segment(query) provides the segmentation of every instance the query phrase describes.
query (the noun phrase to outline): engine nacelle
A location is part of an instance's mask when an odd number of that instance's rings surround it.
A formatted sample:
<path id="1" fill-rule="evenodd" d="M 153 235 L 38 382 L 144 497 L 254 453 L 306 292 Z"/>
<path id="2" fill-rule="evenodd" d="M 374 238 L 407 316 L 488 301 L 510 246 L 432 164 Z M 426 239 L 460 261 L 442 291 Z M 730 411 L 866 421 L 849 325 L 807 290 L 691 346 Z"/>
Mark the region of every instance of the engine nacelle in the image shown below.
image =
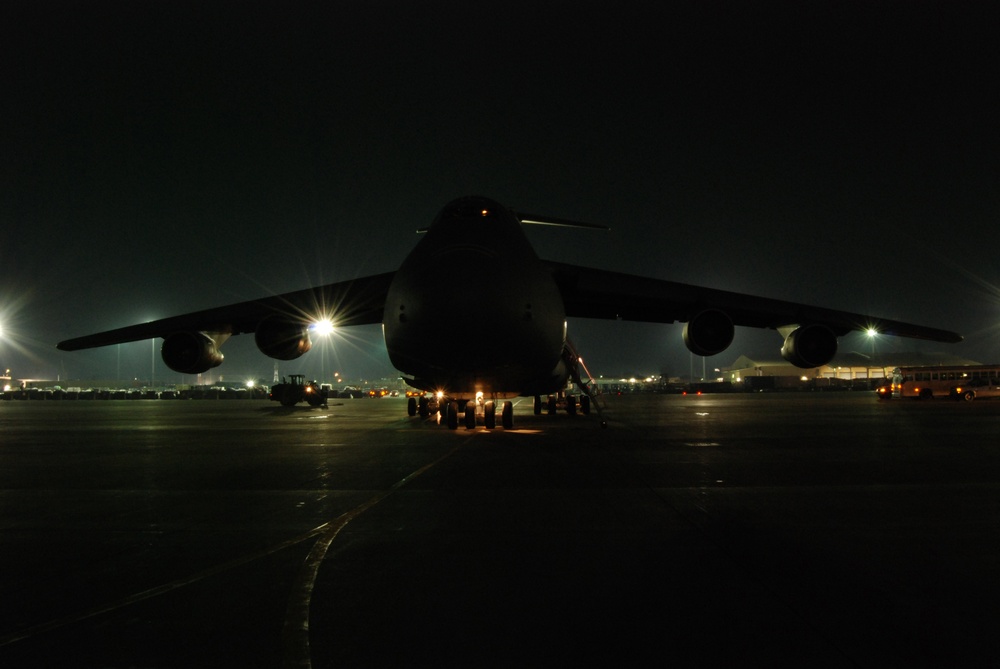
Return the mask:
<path id="1" fill-rule="evenodd" d="M 683 329 L 683 339 L 685 344 L 690 351 L 701 356 L 710 356 L 720 353 L 728 348 L 733 341 L 735 330 L 732 320 L 725 312 L 714 309 L 707 309 L 696 314 L 688 320 Z"/>
<path id="2" fill-rule="evenodd" d="M 218 366 L 222 363 L 224 356 L 218 349 L 216 342 L 209 336 L 201 332 L 177 332 L 166 337 L 161 348 L 161 355 L 165 364 L 174 371 L 184 374 L 198 374 Z"/>
<path id="3" fill-rule="evenodd" d="M 800 327 L 788 334 L 781 349 L 781 355 L 787 361 L 800 368 L 813 368 L 825 365 L 831 361 L 836 354 L 838 347 L 837 337 L 827 326 L 814 324 Z"/>
<path id="4" fill-rule="evenodd" d="M 310 350 L 312 346 L 307 323 L 297 321 L 291 321 L 273 317 L 269 317 L 259 323 L 255 332 L 255 341 L 260 351 L 269 357 L 281 360 L 289 360 L 296 359 Z"/>

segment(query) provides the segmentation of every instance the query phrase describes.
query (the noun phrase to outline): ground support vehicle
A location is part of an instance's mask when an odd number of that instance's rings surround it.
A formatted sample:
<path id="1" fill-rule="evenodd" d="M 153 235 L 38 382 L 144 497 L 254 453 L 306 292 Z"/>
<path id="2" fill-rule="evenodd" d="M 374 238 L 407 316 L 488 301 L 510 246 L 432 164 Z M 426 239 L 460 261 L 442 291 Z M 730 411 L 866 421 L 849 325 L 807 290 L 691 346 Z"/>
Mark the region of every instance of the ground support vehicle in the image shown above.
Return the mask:
<path id="1" fill-rule="evenodd" d="M 291 374 L 288 382 L 283 381 L 273 386 L 268 396 L 270 400 L 280 402 L 282 406 L 290 407 L 302 401 L 306 401 L 312 407 L 326 406 L 327 400 L 327 394 L 316 381 L 305 381 L 304 375 L 298 374 Z"/>
<path id="2" fill-rule="evenodd" d="M 951 396 L 953 387 L 964 387 L 971 382 L 979 382 L 983 379 L 993 379 L 1000 378 L 1000 364 L 989 365 L 949 365 L 900 367 L 893 370 L 892 383 L 892 398 L 909 398 L 928 399 Z"/>

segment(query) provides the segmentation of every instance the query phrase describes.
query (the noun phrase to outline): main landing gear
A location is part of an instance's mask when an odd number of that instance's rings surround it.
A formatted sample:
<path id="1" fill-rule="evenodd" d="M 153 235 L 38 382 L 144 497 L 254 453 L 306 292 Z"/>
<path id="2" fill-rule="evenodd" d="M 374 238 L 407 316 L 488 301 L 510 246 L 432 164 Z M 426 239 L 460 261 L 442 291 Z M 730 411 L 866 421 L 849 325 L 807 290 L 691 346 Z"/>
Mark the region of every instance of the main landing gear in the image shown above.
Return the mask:
<path id="1" fill-rule="evenodd" d="M 587 394 L 580 396 L 578 401 L 577 396 L 559 392 L 558 394 L 549 395 L 543 400 L 540 395 L 535 395 L 533 399 L 533 411 L 535 415 L 540 415 L 544 409 L 548 415 L 554 415 L 561 409 L 565 410 L 568 415 L 575 415 L 579 412 L 585 415 L 589 414 L 591 409 L 591 397 Z"/>
<path id="2" fill-rule="evenodd" d="M 586 415 L 590 413 L 593 405 L 601 419 L 601 428 L 607 428 L 607 422 L 604 418 L 598 398 L 592 391 L 593 386 L 584 386 L 585 394 L 578 396 L 562 393 L 549 395 L 544 399 L 536 394 L 533 399 L 533 411 L 535 415 L 539 415 L 544 411 L 550 415 L 554 415 L 561 409 L 565 410 L 567 414 L 572 415 L 579 413 Z"/>
<path id="3" fill-rule="evenodd" d="M 480 415 L 485 429 L 495 429 L 497 422 L 497 403 L 493 400 L 450 400 L 422 396 L 408 398 L 407 412 L 409 416 L 419 416 L 425 420 L 435 413 L 440 414 L 440 421 L 450 429 L 457 429 L 461 419 L 466 429 L 475 429 Z M 500 424 L 505 429 L 513 429 L 513 404 L 510 400 L 502 402 L 500 409 Z"/>
<path id="4" fill-rule="evenodd" d="M 482 418 L 483 424 L 486 429 L 495 429 L 497 424 L 496 407 L 496 402 L 493 400 L 486 400 L 481 403 L 472 401 L 466 403 L 465 410 L 465 427 L 468 429 L 474 429 L 477 423 L 478 407 L 481 406 L 482 410 Z M 511 401 L 503 401 L 500 412 L 501 426 L 505 429 L 511 429 L 513 426 L 513 405 Z"/>

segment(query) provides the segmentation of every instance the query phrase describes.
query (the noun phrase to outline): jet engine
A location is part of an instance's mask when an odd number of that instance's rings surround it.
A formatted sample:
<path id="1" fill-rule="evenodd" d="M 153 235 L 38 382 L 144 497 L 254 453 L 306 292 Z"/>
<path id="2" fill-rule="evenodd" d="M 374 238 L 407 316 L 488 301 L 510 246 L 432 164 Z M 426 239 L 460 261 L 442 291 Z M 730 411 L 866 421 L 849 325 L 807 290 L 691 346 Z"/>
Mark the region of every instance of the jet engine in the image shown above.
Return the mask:
<path id="1" fill-rule="evenodd" d="M 701 356 L 711 356 L 726 350 L 733 341 L 735 330 L 732 320 L 725 312 L 714 309 L 707 309 L 696 314 L 688 320 L 683 329 L 683 339 L 685 344 L 690 351 Z"/>
<path id="2" fill-rule="evenodd" d="M 781 350 L 781 354 L 784 359 L 796 366 L 802 368 L 811 368 L 823 366 L 832 360 L 838 349 L 837 337 L 827 326 L 816 324 L 799 327 L 787 335 Z"/>
<path id="3" fill-rule="evenodd" d="M 281 360 L 291 360 L 299 357 L 311 349 L 311 341 L 308 329 L 308 324 L 300 321 L 286 320 L 274 317 L 268 317 L 259 323 L 255 332 L 255 342 L 260 351 L 269 357 Z"/>
<path id="4" fill-rule="evenodd" d="M 200 332 L 177 332 L 166 337 L 161 348 L 161 355 L 164 362 L 170 369 L 183 374 L 196 374 L 204 372 L 221 364 L 224 356 L 218 349 L 216 341 L 204 333 Z"/>

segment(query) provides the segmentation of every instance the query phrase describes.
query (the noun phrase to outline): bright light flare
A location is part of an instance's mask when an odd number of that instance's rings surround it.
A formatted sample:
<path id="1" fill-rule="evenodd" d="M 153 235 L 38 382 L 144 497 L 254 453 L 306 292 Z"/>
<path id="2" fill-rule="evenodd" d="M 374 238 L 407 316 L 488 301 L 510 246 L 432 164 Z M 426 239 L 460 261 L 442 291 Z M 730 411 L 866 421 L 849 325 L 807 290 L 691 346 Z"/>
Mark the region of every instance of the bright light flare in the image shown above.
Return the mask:
<path id="1" fill-rule="evenodd" d="M 30 300 L 31 291 L 22 291 L 17 298 L 8 302 L 0 302 L 0 356 L 5 358 L 8 350 L 12 350 L 34 362 L 42 362 L 41 358 L 31 350 L 37 346 L 36 342 L 32 341 L 20 327 L 19 314 Z M 10 363 L 5 360 L 5 365 Z"/>
<path id="2" fill-rule="evenodd" d="M 324 336 L 330 336 L 334 331 L 334 326 L 331 320 L 327 319 L 322 319 L 312 324 L 311 328 L 317 335 Z"/>
<path id="3" fill-rule="evenodd" d="M 865 330 L 865 334 L 870 338 L 874 338 L 875 336 L 879 334 L 877 330 L 872 327 L 870 327 Z"/>

